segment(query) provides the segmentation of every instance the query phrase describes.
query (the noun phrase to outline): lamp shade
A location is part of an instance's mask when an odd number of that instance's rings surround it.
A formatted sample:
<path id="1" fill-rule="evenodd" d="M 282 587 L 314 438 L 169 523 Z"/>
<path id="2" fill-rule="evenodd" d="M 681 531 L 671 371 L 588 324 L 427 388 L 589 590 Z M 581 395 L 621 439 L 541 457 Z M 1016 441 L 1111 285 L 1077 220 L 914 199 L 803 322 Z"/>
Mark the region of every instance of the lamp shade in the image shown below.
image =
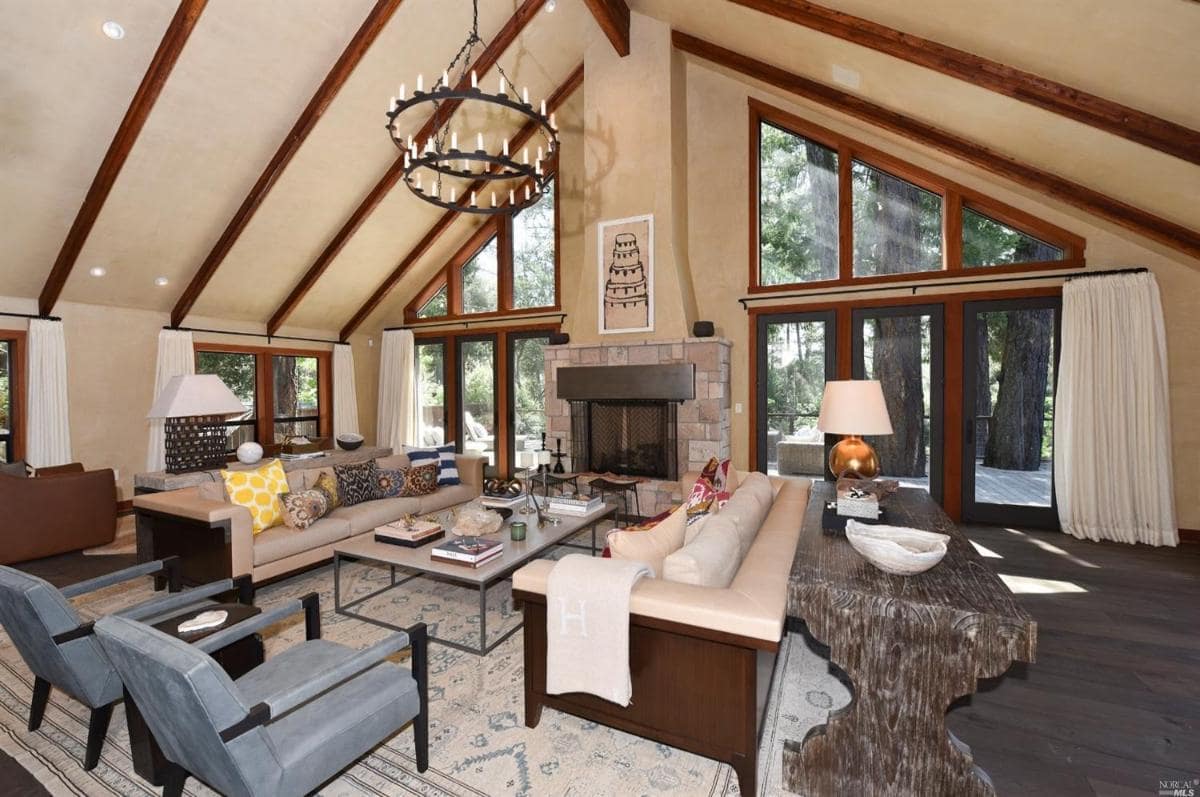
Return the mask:
<path id="1" fill-rule="evenodd" d="M 210 374 L 174 376 L 158 396 L 148 414 L 148 418 L 171 418 L 216 415 L 240 415 L 248 410 L 218 376 Z"/>
<path id="2" fill-rule="evenodd" d="M 893 430 L 880 382 L 876 380 L 840 380 L 826 382 L 817 425 L 821 432 L 833 434 L 860 435 L 891 435 Z"/>

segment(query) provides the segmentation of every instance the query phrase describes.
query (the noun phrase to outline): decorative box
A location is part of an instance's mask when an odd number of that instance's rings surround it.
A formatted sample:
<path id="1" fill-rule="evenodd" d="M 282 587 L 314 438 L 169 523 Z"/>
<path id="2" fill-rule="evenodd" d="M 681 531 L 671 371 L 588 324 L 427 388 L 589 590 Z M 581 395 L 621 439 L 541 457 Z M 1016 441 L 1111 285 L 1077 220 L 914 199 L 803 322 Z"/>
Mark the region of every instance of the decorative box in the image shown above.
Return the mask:
<path id="1" fill-rule="evenodd" d="M 880 515 L 880 506 L 878 498 L 874 494 L 858 490 L 839 490 L 837 494 L 837 513 L 844 517 L 850 517 L 868 520 L 877 520 Z"/>

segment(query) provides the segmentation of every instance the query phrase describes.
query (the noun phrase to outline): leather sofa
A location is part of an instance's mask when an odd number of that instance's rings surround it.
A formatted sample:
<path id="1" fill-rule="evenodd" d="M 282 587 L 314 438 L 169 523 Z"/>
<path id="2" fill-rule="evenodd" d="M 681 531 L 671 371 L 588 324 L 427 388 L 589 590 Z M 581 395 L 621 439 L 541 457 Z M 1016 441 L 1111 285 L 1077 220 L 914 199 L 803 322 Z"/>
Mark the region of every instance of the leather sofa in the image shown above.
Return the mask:
<path id="1" fill-rule="evenodd" d="M 332 559 L 334 545 L 411 514 L 435 512 L 476 498 L 482 493 L 484 457 L 472 454 L 458 454 L 456 460 L 462 484 L 442 487 L 433 494 L 418 497 L 381 499 L 337 508 L 302 532 L 280 525 L 253 535 L 249 511 L 228 501 L 222 484 L 217 482 L 176 490 L 135 496 L 134 507 L 138 523 L 139 561 L 178 555 L 183 561 L 183 579 L 189 585 L 248 574 L 256 585 Z M 295 491 L 312 487 L 322 473 L 332 473 L 332 468 L 316 466 L 288 471 L 289 489 Z M 399 454 L 378 459 L 381 467 L 393 468 L 408 466 L 407 456 Z"/>
<path id="2" fill-rule="evenodd" d="M 632 589 L 630 605 L 630 660 L 633 688 L 632 703 L 626 708 L 587 694 L 548 695 L 545 691 L 546 615 L 546 586 L 554 561 L 535 560 L 513 574 L 514 598 L 525 610 L 525 725 L 535 727 L 546 706 L 730 763 L 738 775 L 741 793 L 754 795 L 758 736 L 776 655 L 785 630 L 788 580 L 812 481 L 771 477 L 774 498 L 730 585 L 722 589 L 649 578 L 640 579 Z M 697 474 L 688 474 L 681 482 L 681 495 L 688 495 Z"/>
<path id="3" fill-rule="evenodd" d="M 108 544 L 115 538 L 117 519 L 117 491 L 113 469 L 86 471 L 77 463 L 66 467 L 40 470 L 38 476 L 27 478 L 0 474 L 0 506 L 4 515 L 0 527 L 0 564 L 10 564 Z"/>

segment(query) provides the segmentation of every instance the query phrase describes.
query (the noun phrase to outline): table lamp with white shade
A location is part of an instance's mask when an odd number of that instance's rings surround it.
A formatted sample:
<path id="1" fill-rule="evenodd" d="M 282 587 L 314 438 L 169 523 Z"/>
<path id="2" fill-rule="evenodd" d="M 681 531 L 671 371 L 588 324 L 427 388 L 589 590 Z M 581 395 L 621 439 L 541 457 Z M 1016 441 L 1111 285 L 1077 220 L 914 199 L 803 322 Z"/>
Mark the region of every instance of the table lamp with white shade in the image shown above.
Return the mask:
<path id="1" fill-rule="evenodd" d="M 891 435 L 893 430 L 880 382 L 876 380 L 840 380 L 826 382 L 817 425 L 822 433 L 843 435 L 843 439 L 832 447 L 828 467 L 835 477 L 853 476 L 868 479 L 873 478 L 879 474 L 879 462 L 875 450 L 862 437 L 866 435 Z"/>
<path id="2" fill-rule="evenodd" d="M 174 376 L 159 394 L 147 416 L 152 419 L 165 419 L 165 460 L 167 473 L 181 473 L 223 467 L 226 461 L 227 431 L 224 423 L 228 416 L 242 415 L 248 410 L 218 376 L 209 374 Z"/>

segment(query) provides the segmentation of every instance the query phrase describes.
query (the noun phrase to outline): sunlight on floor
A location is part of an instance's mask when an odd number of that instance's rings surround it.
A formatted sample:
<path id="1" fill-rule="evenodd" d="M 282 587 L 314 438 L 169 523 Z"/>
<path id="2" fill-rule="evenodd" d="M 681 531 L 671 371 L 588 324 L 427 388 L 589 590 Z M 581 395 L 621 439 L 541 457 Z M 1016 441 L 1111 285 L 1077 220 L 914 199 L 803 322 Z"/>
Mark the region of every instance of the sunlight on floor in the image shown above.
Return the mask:
<path id="1" fill-rule="evenodd" d="M 991 558 L 1002 559 L 1003 557 L 999 554 L 971 539 L 971 544 L 982 557 L 987 558 Z"/>
<path id="2" fill-rule="evenodd" d="M 1031 543 L 1040 549 L 1066 558 L 1074 564 L 1084 567 L 1096 569 L 1100 566 L 1078 557 L 1055 545 L 1016 529 L 1006 527 L 1005 531 L 1024 538 Z"/>
<path id="3" fill-rule="evenodd" d="M 999 574 L 1000 578 L 1014 594 L 1044 594 L 1067 593 L 1087 593 L 1085 588 L 1071 582 L 1022 576 Z"/>

